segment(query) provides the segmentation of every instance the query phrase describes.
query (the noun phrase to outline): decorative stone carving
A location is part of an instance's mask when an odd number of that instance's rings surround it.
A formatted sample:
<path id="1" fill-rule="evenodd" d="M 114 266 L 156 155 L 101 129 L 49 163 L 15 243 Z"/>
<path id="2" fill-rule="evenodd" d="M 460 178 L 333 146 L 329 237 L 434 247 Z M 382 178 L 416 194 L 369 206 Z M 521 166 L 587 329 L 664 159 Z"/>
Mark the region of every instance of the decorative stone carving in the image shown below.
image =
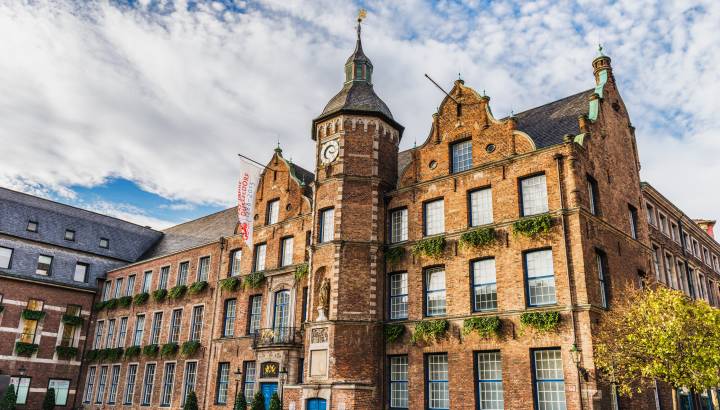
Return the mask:
<path id="1" fill-rule="evenodd" d="M 328 330 L 325 326 L 321 328 L 316 328 L 312 329 L 311 334 L 311 344 L 326 343 L 328 340 Z"/>

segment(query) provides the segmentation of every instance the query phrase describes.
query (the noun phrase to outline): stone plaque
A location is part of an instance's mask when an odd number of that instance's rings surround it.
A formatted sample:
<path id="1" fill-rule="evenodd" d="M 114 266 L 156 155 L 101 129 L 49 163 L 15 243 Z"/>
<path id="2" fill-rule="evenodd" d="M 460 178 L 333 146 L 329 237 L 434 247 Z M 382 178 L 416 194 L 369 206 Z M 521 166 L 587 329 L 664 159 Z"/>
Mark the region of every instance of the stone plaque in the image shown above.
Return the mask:
<path id="1" fill-rule="evenodd" d="M 310 376 L 317 377 L 327 376 L 327 350 L 310 350 Z"/>
<path id="2" fill-rule="evenodd" d="M 266 362 L 261 365 L 261 378 L 277 378 L 279 370 L 279 366 L 277 362 Z"/>
<path id="3" fill-rule="evenodd" d="M 324 327 L 322 328 L 316 328 L 312 329 L 311 334 L 311 343 L 313 344 L 322 343 L 326 343 L 328 340 L 328 329 Z"/>

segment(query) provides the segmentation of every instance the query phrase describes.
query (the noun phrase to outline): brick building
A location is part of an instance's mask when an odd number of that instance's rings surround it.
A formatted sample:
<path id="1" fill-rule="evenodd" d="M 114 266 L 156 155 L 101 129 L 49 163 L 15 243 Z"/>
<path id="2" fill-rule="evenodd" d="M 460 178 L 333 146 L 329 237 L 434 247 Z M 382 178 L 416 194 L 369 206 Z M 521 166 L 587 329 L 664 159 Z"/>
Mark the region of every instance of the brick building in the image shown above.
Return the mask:
<path id="1" fill-rule="evenodd" d="M 98 279 L 104 277 L 106 271 L 137 260 L 147 248 L 161 236 L 160 232 L 113 218 L 6 189 L 0 187 L 0 373 L 11 376 L 11 381 L 18 389 L 18 402 L 30 409 L 39 408 L 48 387 L 56 389 L 58 407 L 71 406 L 77 389 L 82 357 Z"/>
<path id="2" fill-rule="evenodd" d="M 489 99 L 458 80 L 441 103 L 425 143 L 408 151 L 397 152 L 404 130 L 372 87 L 373 64 L 362 50 L 359 28 L 356 49 L 345 64 L 345 84 L 312 124 L 311 136 L 317 149 L 314 175 L 287 161 L 278 148 L 263 171 L 257 193 L 253 244 L 249 247 L 236 232 L 235 210 L 231 209 L 169 229 L 143 260 L 108 272 L 103 298 L 107 306 L 93 319 L 93 351 L 86 355 L 82 403 L 91 408 L 180 407 L 188 391 L 195 391 L 203 409 L 229 408 L 238 389 L 250 397 L 260 390 L 267 401 L 277 391 L 285 409 L 603 409 L 672 409 L 667 389 L 617 401 L 608 386 L 598 383 L 593 362 L 593 331 L 626 288 L 657 280 L 718 305 L 720 245 L 712 239 L 712 221 L 693 221 L 639 177 L 640 164 L 632 126 L 614 78 L 609 57 L 601 55 L 592 62 L 594 88 L 506 118 L 494 118 Z M 547 323 L 547 331 L 538 331 L 532 324 Z"/>

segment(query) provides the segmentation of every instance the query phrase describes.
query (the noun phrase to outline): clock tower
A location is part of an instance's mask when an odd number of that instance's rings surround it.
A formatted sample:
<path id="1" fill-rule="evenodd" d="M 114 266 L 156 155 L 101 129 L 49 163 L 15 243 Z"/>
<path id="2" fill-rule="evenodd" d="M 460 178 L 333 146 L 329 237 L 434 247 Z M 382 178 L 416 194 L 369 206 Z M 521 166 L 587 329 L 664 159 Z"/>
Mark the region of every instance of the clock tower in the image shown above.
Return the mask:
<path id="1" fill-rule="evenodd" d="M 323 400 L 327 409 L 382 409 L 383 368 L 382 364 L 384 340 L 382 331 L 384 279 L 383 246 L 386 234 L 385 194 L 396 186 L 398 145 L 404 129 L 394 119 L 386 104 L 376 94 L 372 85 L 373 65 L 362 49 L 360 19 L 358 19 L 356 48 L 345 64 L 345 82 L 340 92 L 331 99 L 320 116 L 313 121 L 312 137 L 316 142 L 316 177 L 314 195 L 314 226 L 311 244 L 310 306 L 306 333 L 305 375 L 302 394 L 303 400 Z"/>

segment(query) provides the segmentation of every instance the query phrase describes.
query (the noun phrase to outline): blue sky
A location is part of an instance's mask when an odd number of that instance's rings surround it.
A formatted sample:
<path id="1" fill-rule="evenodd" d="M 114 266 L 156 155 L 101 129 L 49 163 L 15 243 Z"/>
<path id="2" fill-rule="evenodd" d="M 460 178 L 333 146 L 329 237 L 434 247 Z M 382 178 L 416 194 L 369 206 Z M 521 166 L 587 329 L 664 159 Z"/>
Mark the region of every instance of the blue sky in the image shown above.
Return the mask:
<path id="1" fill-rule="evenodd" d="M 716 39 L 720 28 L 720 2 L 684 1 L 478 1 L 367 0 L 362 2 L 261 0 L 256 2 L 230 1 L 117 0 L 110 3 L 61 0 L 48 2 L 0 1 L 0 140 L 5 155 L 0 163 L 0 185 L 43 196 L 160 228 L 234 205 L 239 152 L 265 162 L 279 139 L 286 156 L 308 169 L 313 169 L 313 147 L 308 125 L 342 85 L 342 65 L 354 47 L 354 19 L 360 5 L 369 11 L 363 28 L 364 48 L 375 65 L 375 89 L 406 129 L 401 149 L 427 138 L 432 113 L 443 97 L 423 76 L 426 72 L 449 89 L 459 71 L 468 86 L 488 92 L 493 112 L 499 117 L 549 102 L 594 86 L 591 64 L 600 41 L 613 59 L 614 72 L 637 132 L 643 176 L 693 217 L 720 218 L 718 180 L 720 173 L 720 125 L 717 98 L 720 92 L 720 45 Z"/>

